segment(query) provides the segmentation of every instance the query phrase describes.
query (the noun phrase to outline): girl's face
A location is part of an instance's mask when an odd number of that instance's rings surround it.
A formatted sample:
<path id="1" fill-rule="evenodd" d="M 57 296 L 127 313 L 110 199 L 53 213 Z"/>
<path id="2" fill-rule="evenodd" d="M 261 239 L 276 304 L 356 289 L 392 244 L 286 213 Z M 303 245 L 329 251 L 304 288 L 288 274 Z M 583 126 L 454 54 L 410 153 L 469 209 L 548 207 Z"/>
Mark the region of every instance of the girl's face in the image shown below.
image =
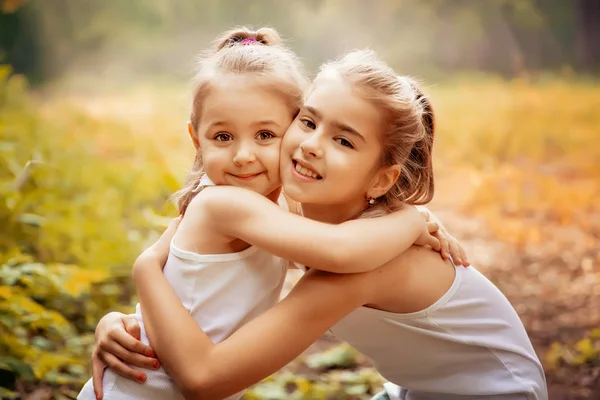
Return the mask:
<path id="1" fill-rule="evenodd" d="M 378 167 L 383 149 L 380 139 L 384 128 L 383 116 L 376 106 L 362 97 L 334 71 L 320 73 L 303 107 L 287 131 L 282 144 L 281 165 L 281 174 L 285 192 L 293 199 L 307 205 L 334 206 L 338 211 L 357 215 L 365 209 L 369 197 L 379 197 L 389 189 L 381 179 L 394 178 L 386 175 L 385 170 Z"/>
<path id="2" fill-rule="evenodd" d="M 217 185 L 228 185 L 244 187 L 264 195 L 270 194 L 281 186 L 279 165 L 281 140 L 294 116 L 279 95 L 256 83 L 250 75 L 227 75 L 219 79 L 211 88 L 203 103 L 197 131 L 192 136 L 196 147 L 201 149 L 204 168 L 209 178 Z"/>

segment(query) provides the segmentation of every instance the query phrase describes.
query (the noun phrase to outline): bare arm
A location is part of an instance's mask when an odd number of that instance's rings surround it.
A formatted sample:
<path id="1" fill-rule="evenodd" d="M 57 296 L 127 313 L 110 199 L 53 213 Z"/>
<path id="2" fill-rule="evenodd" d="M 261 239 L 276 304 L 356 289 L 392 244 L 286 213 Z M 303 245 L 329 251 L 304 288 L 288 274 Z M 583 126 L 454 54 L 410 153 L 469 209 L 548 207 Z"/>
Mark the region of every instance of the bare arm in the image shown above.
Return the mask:
<path id="1" fill-rule="evenodd" d="M 364 280 L 377 273 L 335 275 L 315 270 L 309 272 L 282 302 L 241 328 L 225 341 L 215 345 L 196 323 L 182 305 L 162 274 L 161 266 L 151 251 L 141 255 L 134 267 L 134 278 L 140 299 L 150 341 L 163 365 L 182 391 L 186 399 L 217 399 L 235 393 L 255 383 L 286 365 L 340 319 L 355 308 L 367 303 L 373 286 Z"/>
<path id="2" fill-rule="evenodd" d="M 347 221 L 337 225 L 323 223 L 304 218 L 285 211 L 264 197 L 246 189 L 227 186 L 206 188 L 192 203 L 188 212 L 201 214 L 208 219 L 211 229 L 226 237 L 238 238 L 283 258 L 325 271 L 343 273 L 352 273 L 369 271 L 381 266 L 406 250 L 419 239 L 418 244 L 427 244 L 439 250 L 439 241 L 428 234 L 427 226 L 419 212 L 413 206 L 408 206 L 401 210 L 383 217 Z"/>

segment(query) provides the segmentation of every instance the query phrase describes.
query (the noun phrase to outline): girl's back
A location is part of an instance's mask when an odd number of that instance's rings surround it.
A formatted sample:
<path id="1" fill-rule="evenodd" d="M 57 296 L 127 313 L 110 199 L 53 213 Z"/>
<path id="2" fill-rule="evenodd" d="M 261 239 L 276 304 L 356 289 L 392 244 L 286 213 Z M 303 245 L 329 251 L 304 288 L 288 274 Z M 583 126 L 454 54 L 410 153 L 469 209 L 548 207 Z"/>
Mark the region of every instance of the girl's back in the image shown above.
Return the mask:
<path id="1" fill-rule="evenodd" d="M 413 248 L 401 256 L 407 265 L 388 267 L 390 274 L 380 274 L 382 285 L 397 285 L 396 290 L 388 288 L 381 291 L 397 294 L 403 304 L 417 302 L 440 281 L 439 277 L 449 271 L 454 273 L 445 290 L 427 307 L 417 307 L 409 312 L 399 311 L 393 303 L 384 298 L 381 303 L 388 303 L 388 307 L 362 307 L 352 312 L 331 329 L 333 333 L 371 358 L 379 372 L 387 379 L 407 389 L 396 388 L 398 398 L 407 400 L 492 398 L 497 399 L 547 399 L 544 372 L 519 317 L 503 294 L 486 278 L 474 268 L 453 267 L 433 253 L 424 249 Z M 395 390 L 393 386 L 388 386 L 388 393 Z"/>

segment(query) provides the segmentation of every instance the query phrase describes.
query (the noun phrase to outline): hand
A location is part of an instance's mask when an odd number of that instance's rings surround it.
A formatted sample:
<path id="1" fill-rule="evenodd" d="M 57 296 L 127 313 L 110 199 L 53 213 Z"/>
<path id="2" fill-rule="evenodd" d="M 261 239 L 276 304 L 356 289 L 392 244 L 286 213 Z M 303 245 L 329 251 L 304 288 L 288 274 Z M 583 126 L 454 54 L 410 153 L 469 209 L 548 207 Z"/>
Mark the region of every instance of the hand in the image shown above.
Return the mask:
<path id="1" fill-rule="evenodd" d="M 169 253 L 170 249 L 170 245 L 173 238 L 182 219 L 182 215 L 177 218 L 175 218 L 170 221 L 166 229 L 156 242 L 147 249 L 141 254 L 144 256 L 149 256 L 157 259 L 158 262 L 163 268 L 166 263 Z"/>
<path id="2" fill-rule="evenodd" d="M 430 246 L 435 250 L 439 252 L 441 251 L 441 245 L 440 240 L 431 233 L 436 232 L 440 229 L 436 222 L 428 221 L 426 220 L 421 233 L 415 242 L 416 245 L 425 246 Z"/>
<path id="3" fill-rule="evenodd" d="M 113 312 L 104 316 L 99 322 L 96 328 L 95 340 L 96 346 L 92 354 L 92 380 L 97 400 L 103 397 L 102 382 L 105 368 L 109 367 L 116 373 L 139 383 L 144 383 L 147 377 L 144 373 L 129 366 L 125 362 L 138 367 L 149 369 L 158 369 L 160 365 L 151 347 L 144 344 L 140 341 L 140 326 L 137 320 L 133 316 Z"/>
<path id="4" fill-rule="evenodd" d="M 449 233 L 443 224 L 433 216 L 429 210 L 420 211 L 429 225 L 432 219 L 436 219 L 436 224 L 440 228 L 434 231 L 430 230 L 431 234 L 439 240 L 441 247 L 441 254 L 444 259 L 448 259 L 451 257 L 453 261 L 456 265 L 462 265 L 466 267 L 470 266 L 465 250 L 460 244 L 458 240 L 451 235 Z"/>

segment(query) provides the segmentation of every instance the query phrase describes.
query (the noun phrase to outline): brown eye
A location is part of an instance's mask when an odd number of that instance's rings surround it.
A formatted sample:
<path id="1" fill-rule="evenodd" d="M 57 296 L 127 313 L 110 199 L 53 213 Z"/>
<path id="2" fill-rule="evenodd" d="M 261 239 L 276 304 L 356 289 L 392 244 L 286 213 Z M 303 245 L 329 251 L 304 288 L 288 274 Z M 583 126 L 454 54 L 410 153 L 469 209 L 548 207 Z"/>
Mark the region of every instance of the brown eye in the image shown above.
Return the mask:
<path id="1" fill-rule="evenodd" d="M 309 128 L 310 129 L 316 129 L 316 124 L 311 120 L 307 118 L 301 118 L 300 120 L 302 124 Z"/>
<path id="2" fill-rule="evenodd" d="M 275 137 L 275 136 L 272 132 L 268 131 L 262 131 L 258 133 L 257 138 L 261 140 L 267 140 Z"/>
<path id="3" fill-rule="evenodd" d="M 215 135 L 214 140 L 216 140 L 222 142 L 234 140 L 233 139 L 232 135 L 222 132 Z"/>
<path id="4" fill-rule="evenodd" d="M 335 138 L 337 139 L 333 139 L 341 145 L 345 147 L 354 148 L 353 144 L 351 142 L 344 138 Z"/>

